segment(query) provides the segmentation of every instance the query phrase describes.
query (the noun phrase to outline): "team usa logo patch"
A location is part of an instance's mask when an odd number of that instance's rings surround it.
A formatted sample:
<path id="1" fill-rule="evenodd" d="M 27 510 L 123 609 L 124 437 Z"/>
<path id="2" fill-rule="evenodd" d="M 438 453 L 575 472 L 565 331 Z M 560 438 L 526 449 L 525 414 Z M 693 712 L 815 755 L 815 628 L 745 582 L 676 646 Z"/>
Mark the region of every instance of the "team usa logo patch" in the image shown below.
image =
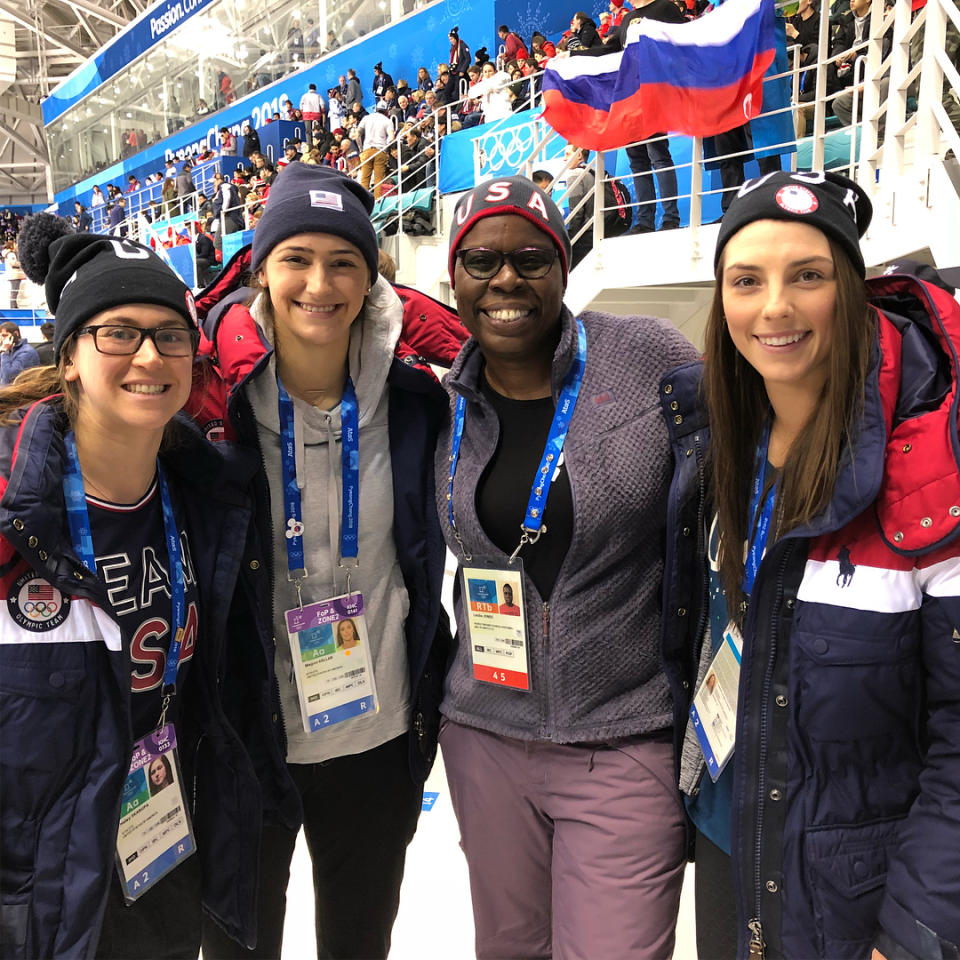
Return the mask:
<path id="1" fill-rule="evenodd" d="M 819 202 L 815 194 L 808 188 L 798 184 L 792 184 L 780 188 L 775 195 L 776 202 L 781 208 L 790 213 L 800 215 L 810 214 L 818 210 Z"/>
<path id="2" fill-rule="evenodd" d="M 185 294 L 185 299 L 187 310 L 195 325 L 198 323 L 198 315 L 195 302 L 195 298 L 191 290 L 187 290 Z"/>
<path id="3" fill-rule="evenodd" d="M 31 570 L 23 574 L 14 584 L 8 597 L 8 609 L 11 616 L 20 627 L 26 630 L 38 632 L 46 632 L 60 626 L 66 619 L 69 613 L 70 600 L 57 588 Z"/>

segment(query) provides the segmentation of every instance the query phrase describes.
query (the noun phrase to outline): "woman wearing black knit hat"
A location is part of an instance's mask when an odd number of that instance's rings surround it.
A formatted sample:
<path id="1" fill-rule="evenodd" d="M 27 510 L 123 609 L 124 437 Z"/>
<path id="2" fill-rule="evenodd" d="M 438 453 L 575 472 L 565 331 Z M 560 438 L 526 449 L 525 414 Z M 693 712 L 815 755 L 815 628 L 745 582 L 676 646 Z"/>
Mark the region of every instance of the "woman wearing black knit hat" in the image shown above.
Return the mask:
<path id="1" fill-rule="evenodd" d="M 684 862 L 684 815 L 675 783 L 671 704 L 659 647 L 663 525 L 670 454 L 666 431 L 656 414 L 656 383 L 664 372 L 698 354 L 675 328 L 652 317 L 620 317 L 588 311 L 576 318 L 563 303 L 572 248 L 559 209 L 529 179 L 511 176 L 482 184 L 461 198 L 454 212 L 448 265 L 461 319 L 471 334 L 446 380 L 453 421 L 437 448 L 438 506 L 446 540 L 461 566 L 455 600 L 459 636 L 445 681 L 440 743 L 470 874 L 478 958 L 600 957 L 657 960 L 672 955 Z"/>
<path id="2" fill-rule="evenodd" d="M 446 407 L 443 391 L 416 356 L 398 360 L 404 305 L 390 284 L 378 275 L 378 243 L 369 216 L 374 200 L 357 182 L 327 168 L 293 163 L 278 176 L 249 251 L 242 251 L 200 301 L 230 402 L 213 418 L 259 455 L 264 465 L 257 482 L 261 539 L 269 547 L 273 610 L 279 702 L 275 724 L 285 732 L 287 766 L 301 793 L 306 837 L 314 867 L 318 956 L 386 958 L 398 905 L 406 849 L 419 821 L 423 782 L 435 756 L 441 676 L 450 636 L 440 597 L 445 552 L 434 507 L 433 450 Z M 259 938 L 254 957 L 280 957 L 290 864 L 298 832 L 288 825 L 265 824 L 259 899 Z M 237 952 L 212 923 L 204 931 L 204 957 L 235 957 Z M 250 263 L 253 288 L 232 290 L 240 261 Z M 337 624 L 351 620 L 357 643 L 337 646 Z"/>
<path id="3" fill-rule="evenodd" d="M 153 252 L 134 243 L 72 232 L 65 221 L 43 214 L 26 221 L 18 241 L 26 275 L 45 286 L 47 303 L 55 315 L 55 366 L 32 368 L 0 392 L 0 459 L 3 465 L 0 528 L 5 613 L 0 620 L 0 660 L 2 932 L 3 956 L 195 957 L 199 948 L 201 903 L 243 944 L 256 937 L 252 914 L 262 788 L 238 738 L 223 717 L 217 686 L 228 610 L 238 619 L 229 636 L 233 655 L 254 657 L 263 648 L 250 611 L 264 602 L 234 589 L 243 565 L 251 508 L 245 489 L 257 462 L 209 445 L 190 421 L 177 415 L 190 393 L 199 336 L 192 293 Z M 176 781 L 154 798 L 149 791 L 148 769 L 161 757 Z M 269 699 L 252 697 L 246 708 L 268 726 Z"/>
<path id="4" fill-rule="evenodd" d="M 715 252 L 716 290 L 707 326 L 705 361 L 672 371 L 661 383 L 661 403 L 674 446 L 676 468 L 668 515 L 665 648 L 676 703 L 689 717 L 680 781 L 696 830 L 697 939 L 701 958 L 954 957 L 960 944 L 960 466 L 957 357 L 960 344 L 960 307 L 942 288 L 908 275 L 867 280 L 859 241 L 871 219 L 871 203 L 858 185 L 838 174 L 774 173 L 744 184 L 723 219 Z"/>

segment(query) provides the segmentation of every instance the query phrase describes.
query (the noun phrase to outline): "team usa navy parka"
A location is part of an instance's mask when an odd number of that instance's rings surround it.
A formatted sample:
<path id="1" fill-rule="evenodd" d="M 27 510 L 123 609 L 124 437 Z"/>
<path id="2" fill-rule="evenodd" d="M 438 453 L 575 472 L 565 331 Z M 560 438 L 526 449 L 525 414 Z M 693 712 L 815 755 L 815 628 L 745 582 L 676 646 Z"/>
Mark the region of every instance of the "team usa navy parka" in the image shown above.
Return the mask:
<path id="1" fill-rule="evenodd" d="M 960 450 L 957 346 L 960 342 L 960 306 L 945 290 L 912 277 L 892 275 L 867 282 L 878 329 L 859 426 L 852 447 L 844 451 L 833 501 L 807 528 L 792 531 L 769 546 L 757 574 L 745 625 L 733 774 L 732 851 L 739 940 L 738 957 L 866 959 L 876 946 L 888 960 L 957 958 L 960 954 Z M 669 501 L 663 644 L 681 739 L 695 682 L 708 611 L 705 530 L 709 523 L 704 462 L 710 435 L 700 393 L 700 363 L 673 370 L 661 383 L 661 399 L 674 450 L 675 470 Z"/>

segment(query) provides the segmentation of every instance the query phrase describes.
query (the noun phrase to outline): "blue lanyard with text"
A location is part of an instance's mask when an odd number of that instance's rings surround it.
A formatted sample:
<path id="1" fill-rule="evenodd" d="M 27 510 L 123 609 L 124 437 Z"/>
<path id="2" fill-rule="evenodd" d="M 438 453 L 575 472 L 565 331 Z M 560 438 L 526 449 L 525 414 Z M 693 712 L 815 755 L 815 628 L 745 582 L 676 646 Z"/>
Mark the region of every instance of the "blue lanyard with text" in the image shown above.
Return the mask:
<path id="1" fill-rule="evenodd" d="M 341 400 L 341 457 L 342 501 L 340 547 L 340 560 L 358 560 L 359 487 L 359 427 L 358 406 L 355 389 L 351 378 L 347 376 Z M 301 581 L 308 576 L 304 556 L 301 496 L 296 473 L 294 406 L 289 395 L 278 378 L 278 404 L 280 427 L 285 515 L 288 519 L 287 539 L 288 579 L 296 583 L 299 598 Z M 347 593 L 351 592 L 347 573 Z"/>
<path id="2" fill-rule="evenodd" d="M 764 485 L 769 441 L 770 426 L 768 421 L 757 449 L 748 518 L 751 526 L 744 572 L 743 588 L 746 595 L 750 596 L 760 564 L 764 555 L 772 521 L 776 495 L 776 483 L 772 484 L 761 507 L 760 501 Z"/>
<path id="3" fill-rule="evenodd" d="M 519 545 L 509 559 L 514 560 L 524 545 L 535 542 L 546 528 L 543 524 L 543 516 L 556 466 L 561 454 L 577 400 L 585 369 L 587 346 L 586 334 L 582 322 L 577 318 L 577 354 L 568 372 L 561 390 L 542 457 L 532 485 L 524 520 L 521 526 L 522 533 Z M 462 394 L 457 396 L 452 432 L 447 495 L 449 519 L 455 537 L 460 542 L 456 527 L 453 504 L 454 481 L 462 439 L 466 413 L 466 400 Z"/>
<path id="4" fill-rule="evenodd" d="M 171 636 L 163 678 L 163 702 L 159 726 L 163 726 L 167 707 L 176 690 L 176 680 L 186 618 L 185 580 L 180 541 L 168 488 L 163 471 L 158 460 L 157 473 L 169 567 L 172 602 Z M 74 432 L 65 434 L 66 460 L 63 484 L 68 521 L 74 549 L 85 566 L 96 576 L 97 570 L 85 492 Z"/>

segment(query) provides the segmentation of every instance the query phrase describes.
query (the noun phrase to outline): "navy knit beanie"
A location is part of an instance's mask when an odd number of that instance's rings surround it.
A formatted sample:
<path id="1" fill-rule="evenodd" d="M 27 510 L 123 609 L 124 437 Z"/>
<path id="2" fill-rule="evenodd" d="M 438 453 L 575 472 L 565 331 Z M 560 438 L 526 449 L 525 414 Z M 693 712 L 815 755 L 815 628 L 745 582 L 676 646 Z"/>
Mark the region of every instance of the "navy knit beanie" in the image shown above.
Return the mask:
<path id="1" fill-rule="evenodd" d="M 192 329 L 197 329 L 197 313 L 192 292 L 174 271 L 150 249 L 131 241 L 84 233 L 77 234 L 66 220 L 42 212 L 27 219 L 18 235 L 18 255 L 25 274 L 33 283 L 44 283 L 47 307 L 54 316 L 54 363 L 59 362 L 62 347 L 67 338 L 91 318 L 108 309 L 129 304 L 144 303 L 167 307 L 182 316 Z"/>
<path id="2" fill-rule="evenodd" d="M 484 182 L 461 197 L 455 208 L 449 250 L 448 271 L 453 286 L 457 250 L 464 236 L 479 220 L 489 216 L 507 214 L 520 215 L 548 235 L 559 251 L 564 285 L 566 286 L 571 256 L 571 245 L 561 212 L 552 199 L 530 180 L 521 176 L 512 176 Z"/>
<path id="3" fill-rule="evenodd" d="M 716 269 L 725 246 L 732 236 L 752 221 L 768 219 L 805 222 L 821 231 L 843 248 L 861 276 L 865 276 L 865 266 L 859 243 L 872 218 L 872 206 L 868 197 L 859 185 L 845 176 L 831 172 L 792 173 L 782 171 L 746 181 L 741 187 L 723 218 L 715 250 L 714 265 Z"/>
<path id="4" fill-rule="evenodd" d="M 264 212 L 254 231 L 251 269 L 256 272 L 274 247 L 287 238 L 302 233 L 324 233 L 342 237 L 360 250 L 371 272 L 371 284 L 377 279 L 379 256 L 377 237 L 370 218 L 374 203 L 373 196 L 356 181 L 336 170 L 327 167 L 297 162 L 290 164 L 281 171 L 270 190 Z"/>

